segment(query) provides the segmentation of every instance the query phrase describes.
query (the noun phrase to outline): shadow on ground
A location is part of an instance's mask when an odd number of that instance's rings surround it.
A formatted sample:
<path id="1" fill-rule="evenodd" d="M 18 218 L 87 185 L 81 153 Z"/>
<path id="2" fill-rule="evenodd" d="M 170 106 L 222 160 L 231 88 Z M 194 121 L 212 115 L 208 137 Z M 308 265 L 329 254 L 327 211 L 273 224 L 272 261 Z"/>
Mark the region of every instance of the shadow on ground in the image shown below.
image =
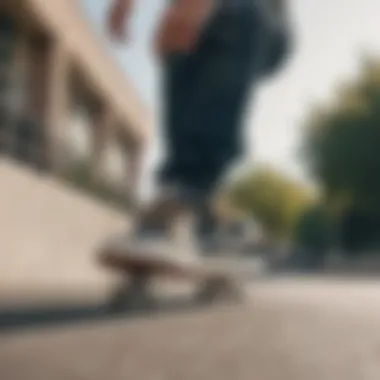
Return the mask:
<path id="1" fill-rule="evenodd" d="M 128 318 L 147 317 L 154 316 L 163 313 L 170 313 L 201 309 L 202 305 L 197 304 L 189 299 L 180 298 L 162 301 L 153 307 L 125 308 L 121 310 L 116 310 L 110 309 L 108 304 L 82 304 L 49 305 L 34 307 L 0 308 L 0 334 L 16 332 L 34 329 L 42 329 L 46 328 L 72 324 L 94 322 L 104 320 L 112 320 Z"/>

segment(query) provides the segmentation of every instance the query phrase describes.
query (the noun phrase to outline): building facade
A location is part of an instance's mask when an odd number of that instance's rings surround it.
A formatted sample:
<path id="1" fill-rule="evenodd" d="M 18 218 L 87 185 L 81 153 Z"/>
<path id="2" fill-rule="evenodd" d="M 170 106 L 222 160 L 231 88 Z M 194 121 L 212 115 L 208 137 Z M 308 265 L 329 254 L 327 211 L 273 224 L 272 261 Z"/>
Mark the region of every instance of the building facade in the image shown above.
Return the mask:
<path id="1" fill-rule="evenodd" d="M 0 150 L 2 155 L 16 159 L 33 167 L 59 174 L 72 165 L 85 164 L 93 177 L 127 187 L 134 183 L 138 174 L 140 158 L 149 134 L 150 115 L 128 83 L 123 72 L 109 56 L 94 34 L 80 7 L 79 0 L 0 0 Z"/>

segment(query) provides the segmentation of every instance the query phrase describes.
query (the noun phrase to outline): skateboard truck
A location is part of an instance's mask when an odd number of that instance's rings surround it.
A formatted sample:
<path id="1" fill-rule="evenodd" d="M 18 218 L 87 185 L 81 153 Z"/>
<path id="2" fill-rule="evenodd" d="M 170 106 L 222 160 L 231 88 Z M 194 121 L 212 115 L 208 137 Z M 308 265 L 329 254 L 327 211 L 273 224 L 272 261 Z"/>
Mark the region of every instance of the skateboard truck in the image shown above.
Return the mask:
<path id="1" fill-rule="evenodd" d="M 124 279 L 117 286 L 112 295 L 108 305 L 109 310 L 113 312 L 121 312 L 129 310 L 134 310 L 134 311 L 150 309 L 154 308 L 155 304 L 155 301 L 149 290 L 150 290 L 151 276 L 149 271 L 140 271 L 131 275 L 128 280 Z"/>

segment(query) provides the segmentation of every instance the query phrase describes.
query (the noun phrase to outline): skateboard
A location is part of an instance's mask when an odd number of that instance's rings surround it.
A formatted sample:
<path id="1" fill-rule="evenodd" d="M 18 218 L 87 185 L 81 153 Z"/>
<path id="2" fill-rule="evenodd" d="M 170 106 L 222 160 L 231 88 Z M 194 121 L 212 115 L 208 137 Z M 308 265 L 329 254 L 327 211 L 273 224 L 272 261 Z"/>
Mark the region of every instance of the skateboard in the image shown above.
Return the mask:
<path id="1" fill-rule="evenodd" d="M 99 261 L 102 266 L 120 275 L 124 279 L 113 292 L 109 304 L 110 309 L 116 311 L 130 308 L 137 309 L 143 308 L 147 309 L 156 307 L 157 303 L 150 286 L 153 279 L 166 278 L 194 281 L 197 285 L 193 300 L 196 304 L 207 304 L 224 301 L 240 302 L 245 299 L 244 285 L 252 276 L 252 272 L 249 267 L 249 263 L 243 261 L 236 258 L 206 258 L 186 261 L 164 255 L 133 254 L 121 251 L 108 250 L 99 252 Z"/>

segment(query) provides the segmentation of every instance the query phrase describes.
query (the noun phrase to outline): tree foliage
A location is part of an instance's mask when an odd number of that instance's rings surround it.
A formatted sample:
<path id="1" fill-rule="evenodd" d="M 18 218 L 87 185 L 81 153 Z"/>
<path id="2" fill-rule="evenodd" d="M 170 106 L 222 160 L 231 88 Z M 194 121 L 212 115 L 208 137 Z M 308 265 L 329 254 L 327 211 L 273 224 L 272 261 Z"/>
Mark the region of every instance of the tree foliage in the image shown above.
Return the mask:
<path id="1" fill-rule="evenodd" d="M 363 63 L 360 75 L 343 86 L 336 93 L 336 103 L 327 107 L 319 107 L 319 112 L 313 112 L 306 126 L 304 150 L 308 168 L 315 178 L 321 184 L 330 207 L 334 207 L 340 220 L 340 241 L 346 250 L 359 250 L 371 246 L 380 246 L 380 161 L 380 61 L 368 60 Z"/>
<path id="2" fill-rule="evenodd" d="M 308 120 L 306 131 L 304 151 L 306 155 L 308 167 L 323 187 L 329 199 L 338 199 L 346 205 L 359 205 L 363 208 L 371 209 L 374 207 L 380 209 L 380 162 L 380 63 L 368 61 L 364 64 L 361 74 L 358 79 L 344 86 L 337 93 L 336 104 L 319 112 L 319 116 Z"/>
<path id="3" fill-rule="evenodd" d="M 301 213 L 297 221 L 294 237 L 294 241 L 297 246 L 309 249 L 315 250 L 315 249 L 324 251 L 330 248 L 334 245 L 336 237 L 336 233 L 333 219 L 331 214 L 325 205 L 321 204 L 313 204 Z"/>
<path id="4" fill-rule="evenodd" d="M 231 188 L 230 195 L 232 201 L 237 207 L 253 217 L 259 222 L 271 237 L 278 238 L 283 238 L 290 237 L 296 221 L 300 213 L 311 198 L 310 194 L 304 187 L 281 174 L 281 173 L 269 168 L 261 168 L 247 173 L 235 182 Z"/>

